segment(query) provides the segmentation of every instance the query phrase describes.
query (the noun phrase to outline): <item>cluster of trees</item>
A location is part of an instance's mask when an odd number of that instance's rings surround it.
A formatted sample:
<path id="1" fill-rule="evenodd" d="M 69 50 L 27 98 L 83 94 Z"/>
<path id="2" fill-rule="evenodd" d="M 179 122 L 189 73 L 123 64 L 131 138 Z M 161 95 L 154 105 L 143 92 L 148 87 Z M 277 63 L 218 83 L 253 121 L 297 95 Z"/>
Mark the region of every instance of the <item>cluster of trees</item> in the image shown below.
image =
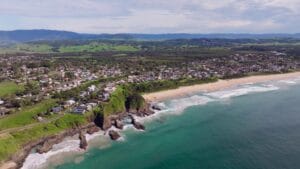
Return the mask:
<path id="1" fill-rule="evenodd" d="M 138 93 L 146 93 L 159 91 L 168 89 L 172 89 L 177 88 L 181 86 L 185 86 L 198 84 L 214 82 L 218 80 L 218 78 L 214 77 L 210 78 L 204 79 L 196 79 L 192 78 L 188 79 L 172 80 L 165 80 L 155 81 L 151 81 L 140 83 L 132 83 L 127 86 L 130 90 L 135 92 Z"/>

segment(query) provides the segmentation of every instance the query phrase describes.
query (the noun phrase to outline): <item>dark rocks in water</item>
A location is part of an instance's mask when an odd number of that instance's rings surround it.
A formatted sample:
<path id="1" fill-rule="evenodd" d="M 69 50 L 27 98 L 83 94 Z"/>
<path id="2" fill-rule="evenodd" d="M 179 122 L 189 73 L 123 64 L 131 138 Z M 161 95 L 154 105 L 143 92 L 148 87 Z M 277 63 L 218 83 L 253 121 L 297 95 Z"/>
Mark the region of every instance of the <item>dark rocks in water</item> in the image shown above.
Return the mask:
<path id="1" fill-rule="evenodd" d="M 120 135 L 117 131 L 111 130 L 109 131 L 109 135 L 112 140 L 116 140 L 120 138 L 121 136 Z"/>
<path id="2" fill-rule="evenodd" d="M 155 112 L 150 110 L 148 110 L 143 113 L 147 116 L 149 116 L 155 114 Z"/>
<path id="3" fill-rule="evenodd" d="M 122 130 L 124 126 L 122 122 L 119 120 L 114 120 L 114 123 L 115 127 Z"/>
<path id="4" fill-rule="evenodd" d="M 136 129 L 141 130 L 145 130 L 145 126 L 138 122 L 134 122 L 133 124 Z"/>
<path id="5" fill-rule="evenodd" d="M 155 110 L 161 111 L 162 110 L 159 106 L 155 105 L 151 105 L 153 106 L 151 107 L 154 111 Z"/>
<path id="6" fill-rule="evenodd" d="M 144 110 L 142 110 L 138 112 L 134 113 L 132 113 L 140 117 L 144 117 L 149 116 L 155 113 L 156 112 L 146 109 Z"/>
<path id="7" fill-rule="evenodd" d="M 95 126 L 92 127 L 87 129 L 87 133 L 90 134 L 90 135 L 95 133 L 99 131 L 101 129 L 99 127 Z"/>
<path id="8" fill-rule="evenodd" d="M 139 130 L 145 130 L 145 126 L 135 120 L 133 116 L 130 116 L 131 120 L 132 118 L 132 123 L 135 128 Z"/>
<path id="9" fill-rule="evenodd" d="M 85 135 L 83 132 L 80 132 L 79 135 L 80 145 L 78 146 L 82 149 L 86 150 L 88 145 Z"/>

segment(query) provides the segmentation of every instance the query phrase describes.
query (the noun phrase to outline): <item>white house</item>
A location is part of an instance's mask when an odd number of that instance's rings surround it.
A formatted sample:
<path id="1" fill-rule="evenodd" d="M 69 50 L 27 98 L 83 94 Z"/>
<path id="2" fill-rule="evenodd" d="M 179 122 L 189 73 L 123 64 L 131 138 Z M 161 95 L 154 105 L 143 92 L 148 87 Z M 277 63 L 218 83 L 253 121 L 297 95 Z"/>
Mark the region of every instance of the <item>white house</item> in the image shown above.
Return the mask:
<path id="1" fill-rule="evenodd" d="M 88 87 L 88 91 L 90 92 L 94 92 L 96 90 L 96 86 L 94 85 L 90 85 L 92 86 Z"/>
<path id="2" fill-rule="evenodd" d="M 71 99 L 71 100 L 66 101 L 65 104 L 67 106 L 71 106 L 75 104 L 76 102 L 75 101 Z"/>

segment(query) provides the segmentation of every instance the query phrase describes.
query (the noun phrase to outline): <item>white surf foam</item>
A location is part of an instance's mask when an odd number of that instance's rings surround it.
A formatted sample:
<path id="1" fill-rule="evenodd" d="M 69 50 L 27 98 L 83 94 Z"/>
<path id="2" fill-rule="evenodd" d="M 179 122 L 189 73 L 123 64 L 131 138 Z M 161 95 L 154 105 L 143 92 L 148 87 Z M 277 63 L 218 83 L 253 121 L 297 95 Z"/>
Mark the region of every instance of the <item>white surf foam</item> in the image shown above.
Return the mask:
<path id="1" fill-rule="evenodd" d="M 53 149 L 46 153 L 41 154 L 37 153 L 33 153 L 28 156 L 25 161 L 23 165 L 22 169 L 34 169 L 43 168 L 47 163 L 47 161 L 49 158 L 58 154 L 69 152 L 76 152 L 80 153 L 84 152 L 79 148 L 79 139 L 69 138 L 67 139 L 66 139 L 62 142 L 53 146 Z"/>
<path id="2" fill-rule="evenodd" d="M 171 100 L 170 104 L 167 106 L 170 106 L 170 110 L 174 113 L 174 112 L 178 112 L 179 113 L 188 107 L 189 107 L 197 105 L 204 105 L 208 103 L 209 102 L 215 101 L 215 99 L 210 98 L 206 96 L 199 95 L 195 95 L 193 96 L 179 99 Z"/>
<path id="3" fill-rule="evenodd" d="M 292 84 L 296 84 L 298 82 L 291 80 L 282 80 L 278 82 L 281 82 L 279 83 Z"/>
<path id="4" fill-rule="evenodd" d="M 76 134 L 74 137 L 69 137 L 63 140 L 61 143 L 53 145 L 53 147 L 49 152 L 41 154 L 37 153 L 35 153 L 29 154 L 24 163 L 22 169 L 39 169 L 46 165 L 49 159 L 56 155 L 58 155 L 64 153 L 68 153 L 73 152 L 79 154 L 84 153 L 84 150 L 80 149 L 79 146 L 80 142 Z M 88 142 L 98 137 L 103 136 L 104 136 L 104 131 L 100 131 L 90 135 L 91 134 L 86 134 L 86 139 Z"/>
<path id="5" fill-rule="evenodd" d="M 252 86 L 246 85 L 248 86 L 243 86 L 240 88 L 228 90 L 213 92 L 205 94 L 205 95 L 209 96 L 213 98 L 220 99 L 228 99 L 228 98 L 240 96 L 245 95 L 250 93 L 265 92 L 272 91 L 280 89 L 279 88 L 273 85 L 266 85 L 256 86 Z"/>

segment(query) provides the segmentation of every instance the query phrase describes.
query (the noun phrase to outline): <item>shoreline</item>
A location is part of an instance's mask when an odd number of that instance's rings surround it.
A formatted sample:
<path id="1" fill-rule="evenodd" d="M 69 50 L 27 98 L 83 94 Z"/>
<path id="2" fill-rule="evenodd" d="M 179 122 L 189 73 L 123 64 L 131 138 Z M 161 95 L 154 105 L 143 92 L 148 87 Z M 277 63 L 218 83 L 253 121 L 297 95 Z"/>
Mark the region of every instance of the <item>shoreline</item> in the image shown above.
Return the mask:
<path id="1" fill-rule="evenodd" d="M 216 82 L 196 85 L 179 87 L 180 88 L 167 90 L 152 93 L 144 94 L 143 96 L 149 104 L 150 101 L 151 102 L 157 102 L 167 100 L 167 99 L 183 97 L 196 92 L 208 92 L 226 89 L 229 88 L 244 84 L 251 83 L 257 83 L 275 80 L 284 80 L 293 78 L 300 77 L 300 72 L 294 72 L 290 73 L 280 74 L 265 75 L 261 75 L 251 76 L 234 79 L 223 80 L 219 80 Z M 13 161 L 7 161 L 7 162 L 1 165 L 0 164 L 0 169 L 2 169 L 19 168 L 19 164 L 17 162 Z M 146 118 L 158 113 L 154 113 L 153 115 L 147 116 L 137 118 L 137 121 L 139 121 Z M 24 164 L 24 162 L 28 156 L 29 152 L 26 153 L 28 153 L 22 164 Z M 57 143 L 57 144 L 62 142 L 62 140 Z"/>
<path id="2" fill-rule="evenodd" d="M 296 71 L 298 72 L 286 73 L 279 74 L 263 75 L 256 75 L 244 77 L 233 79 L 223 80 L 219 80 L 216 82 L 195 85 L 189 86 L 184 86 L 174 89 L 166 90 L 150 93 L 143 94 L 143 96 L 147 101 L 148 102 L 157 102 L 164 101 L 168 99 L 183 97 L 192 94 L 196 92 L 209 92 L 213 91 L 222 90 L 244 84 L 251 83 L 258 83 L 270 81 L 275 80 L 284 80 L 297 77 L 300 77 L 300 72 Z"/>

